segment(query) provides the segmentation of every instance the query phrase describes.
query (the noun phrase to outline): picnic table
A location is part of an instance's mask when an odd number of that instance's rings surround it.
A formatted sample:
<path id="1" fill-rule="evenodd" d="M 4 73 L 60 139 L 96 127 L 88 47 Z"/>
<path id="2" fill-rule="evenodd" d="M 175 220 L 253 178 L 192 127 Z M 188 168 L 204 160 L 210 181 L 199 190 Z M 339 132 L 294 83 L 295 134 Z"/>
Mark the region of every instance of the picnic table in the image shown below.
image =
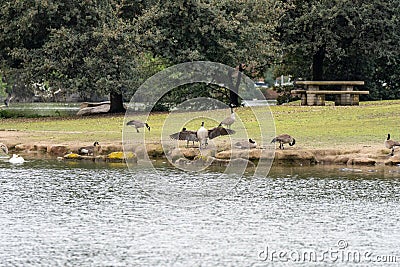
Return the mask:
<path id="1" fill-rule="evenodd" d="M 296 81 L 294 85 L 299 85 L 304 86 L 304 89 L 296 89 L 291 91 L 291 94 L 296 94 L 301 96 L 301 105 L 315 106 L 313 105 L 321 106 L 325 106 L 325 95 L 330 94 L 335 96 L 335 106 L 352 105 L 359 105 L 359 95 L 364 94 L 369 94 L 369 91 L 358 91 L 354 90 L 354 86 L 360 86 L 364 85 L 364 81 Z M 320 90 L 320 86 L 340 86 L 340 90 Z"/>

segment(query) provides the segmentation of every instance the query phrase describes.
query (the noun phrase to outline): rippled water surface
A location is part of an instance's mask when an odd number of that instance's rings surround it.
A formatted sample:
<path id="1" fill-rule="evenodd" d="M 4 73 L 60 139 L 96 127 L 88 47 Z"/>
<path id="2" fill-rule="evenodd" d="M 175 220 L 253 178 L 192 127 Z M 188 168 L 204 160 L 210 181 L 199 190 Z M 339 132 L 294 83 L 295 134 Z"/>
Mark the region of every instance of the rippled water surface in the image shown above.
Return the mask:
<path id="1" fill-rule="evenodd" d="M 399 222 L 400 167 L 381 170 L 357 169 L 334 167 L 285 167 L 273 168 L 268 178 L 255 178 L 250 175 L 241 178 L 235 174 L 226 175 L 216 172 L 184 173 L 172 168 L 160 166 L 157 171 L 139 168 L 131 171 L 120 165 L 102 165 L 37 160 L 13 167 L 7 162 L 0 162 L 0 265 L 125 266 L 264 266 L 272 264 L 292 266 L 294 261 L 308 267 L 311 261 L 320 261 L 322 266 L 333 262 L 344 264 L 359 262 L 370 265 L 372 261 L 400 261 L 400 226 Z M 154 184 L 157 199 L 144 192 L 134 181 L 136 175 L 151 176 L 158 175 L 161 180 L 175 180 L 173 184 Z M 222 181 L 238 186 L 232 190 L 223 189 L 221 194 L 206 189 Z M 195 207 L 180 207 L 189 202 L 199 204 Z M 169 197 L 164 199 L 162 192 Z"/>

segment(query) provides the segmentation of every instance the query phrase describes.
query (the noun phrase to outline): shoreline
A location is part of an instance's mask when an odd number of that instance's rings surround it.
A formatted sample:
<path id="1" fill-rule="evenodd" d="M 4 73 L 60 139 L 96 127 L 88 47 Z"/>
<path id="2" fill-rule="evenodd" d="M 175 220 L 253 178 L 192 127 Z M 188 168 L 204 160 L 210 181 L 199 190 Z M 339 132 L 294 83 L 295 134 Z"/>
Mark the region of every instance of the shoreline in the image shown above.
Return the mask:
<path id="1" fill-rule="evenodd" d="M 389 156 L 390 150 L 377 146 L 354 146 L 350 148 L 331 148 L 333 147 L 320 148 L 291 147 L 283 150 L 275 149 L 273 165 L 290 165 L 299 166 L 322 165 L 361 166 L 373 166 L 386 165 L 391 166 L 400 164 L 400 154 L 395 152 L 394 156 Z M 51 142 L 47 143 L 43 142 L 27 142 L 23 143 L 17 142 L 11 143 L 4 140 L 9 149 L 9 155 L 18 154 L 28 159 L 43 158 L 55 159 L 63 157 L 69 153 L 77 153 L 79 147 L 89 145 L 76 142 Z M 148 143 L 145 148 L 150 159 L 170 159 L 177 160 L 179 155 L 184 155 L 181 158 L 192 160 L 197 157 L 203 157 L 204 153 L 199 151 L 198 148 L 187 148 L 181 147 L 168 152 L 166 156 L 160 143 Z M 260 159 L 266 159 L 262 149 L 257 148 L 248 150 L 242 149 L 225 150 L 217 147 L 217 151 L 208 151 L 205 156 L 211 156 L 217 160 L 247 159 L 253 163 L 257 163 Z M 110 142 L 101 144 L 102 150 L 100 154 L 103 158 L 113 152 L 123 152 L 122 141 L 117 142 Z M 136 154 L 142 156 L 144 152 L 144 147 L 137 147 L 134 151 Z"/>

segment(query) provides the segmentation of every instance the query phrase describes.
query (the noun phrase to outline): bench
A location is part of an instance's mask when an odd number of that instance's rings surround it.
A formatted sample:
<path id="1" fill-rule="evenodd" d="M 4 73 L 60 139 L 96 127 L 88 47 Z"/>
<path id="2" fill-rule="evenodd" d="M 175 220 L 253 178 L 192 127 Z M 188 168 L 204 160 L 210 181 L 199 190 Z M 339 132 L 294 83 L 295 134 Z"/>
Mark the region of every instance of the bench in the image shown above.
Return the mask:
<path id="1" fill-rule="evenodd" d="M 335 100 L 335 106 L 348 105 L 359 105 L 359 95 L 364 94 L 369 94 L 369 91 L 354 91 L 354 86 L 364 85 L 364 81 L 297 81 L 294 85 L 301 85 L 306 88 L 302 90 L 297 89 L 291 91 L 291 94 L 296 94 L 301 96 L 301 105 L 305 105 L 314 106 L 312 105 L 325 106 L 325 95 L 336 95 Z M 341 90 L 319 90 L 320 86 L 340 86 Z"/>

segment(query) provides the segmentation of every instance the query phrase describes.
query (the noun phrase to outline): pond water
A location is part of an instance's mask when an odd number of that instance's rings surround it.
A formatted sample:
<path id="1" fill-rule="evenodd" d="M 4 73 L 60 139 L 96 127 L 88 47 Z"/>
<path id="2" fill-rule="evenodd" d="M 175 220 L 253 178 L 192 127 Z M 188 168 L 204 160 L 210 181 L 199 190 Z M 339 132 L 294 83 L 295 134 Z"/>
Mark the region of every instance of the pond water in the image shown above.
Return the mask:
<path id="1" fill-rule="evenodd" d="M 11 165 L 5 161 L 0 161 L 0 261 L 2 265 L 103 266 L 263 266 L 271 265 L 290 266 L 295 263 L 304 266 L 309 266 L 311 262 L 319 262 L 321 266 L 333 263 L 341 265 L 372 265 L 372 261 L 400 262 L 400 225 L 399 221 L 400 167 L 385 169 L 356 169 L 341 167 L 274 167 L 268 177 L 260 178 L 253 177 L 249 174 L 241 178 L 234 174 L 223 177 L 228 182 L 239 180 L 237 187 L 216 200 L 191 208 L 178 207 L 158 200 L 143 192 L 132 177 L 136 175 L 154 175 L 154 170 L 140 168 L 129 170 L 122 164 L 105 165 L 37 160 L 32 160 L 20 165 Z M 156 167 L 158 175 L 165 179 L 180 176 L 190 180 L 184 173 L 160 163 Z M 206 171 L 195 174 L 197 180 L 219 179 L 219 172 Z M 185 201 L 186 194 L 176 195 L 177 201 Z"/>
<path id="2" fill-rule="evenodd" d="M 26 116 L 64 116 L 75 115 L 79 111 L 80 103 L 11 103 L 9 107 L 4 108 L 8 113 Z"/>

